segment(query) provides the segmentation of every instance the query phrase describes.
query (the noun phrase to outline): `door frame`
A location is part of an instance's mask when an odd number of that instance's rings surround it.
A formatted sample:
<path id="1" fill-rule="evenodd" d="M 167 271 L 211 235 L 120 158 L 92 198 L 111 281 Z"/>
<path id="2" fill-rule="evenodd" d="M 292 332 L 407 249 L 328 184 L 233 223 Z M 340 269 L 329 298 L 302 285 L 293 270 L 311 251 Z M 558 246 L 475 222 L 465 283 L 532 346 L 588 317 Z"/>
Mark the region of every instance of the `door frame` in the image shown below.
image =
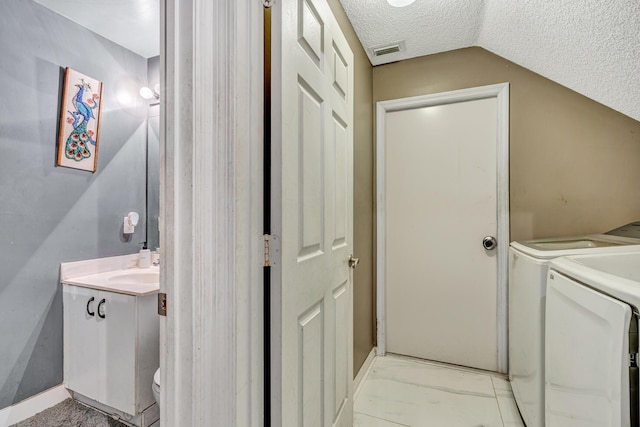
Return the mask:
<path id="1" fill-rule="evenodd" d="M 163 425 L 208 425 L 215 419 L 217 425 L 234 427 L 262 425 L 263 372 L 262 359 L 262 311 L 263 239 L 262 235 L 263 177 L 263 3 L 252 0 L 161 0 L 161 56 L 160 233 L 162 252 L 160 290 L 167 298 L 166 317 L 160 317 L 161 415 Z"/>
<path id="2" fill-rule="evenodd" d="M 509 82 L 492 85 L 377 102 L 376 107 L 376 231 L 377 238 L 376 249 L 376 282 L 377 342 L 377 356 L 384 356 L 386 352 L 386 259 L 385 255 L 386 237 L 385 223 L 386 217 L 385 170 L 386 162 L 385 153 L 386 113 L 468 101 L 497 98 L 497 219 L 498 225 L 496 238 L 498 242 L 497 253 L 497 328 L 498 372 L 507 373 L 507 353 L 508 349 L 507 336 L 507 298 L 509 227 Z"/>

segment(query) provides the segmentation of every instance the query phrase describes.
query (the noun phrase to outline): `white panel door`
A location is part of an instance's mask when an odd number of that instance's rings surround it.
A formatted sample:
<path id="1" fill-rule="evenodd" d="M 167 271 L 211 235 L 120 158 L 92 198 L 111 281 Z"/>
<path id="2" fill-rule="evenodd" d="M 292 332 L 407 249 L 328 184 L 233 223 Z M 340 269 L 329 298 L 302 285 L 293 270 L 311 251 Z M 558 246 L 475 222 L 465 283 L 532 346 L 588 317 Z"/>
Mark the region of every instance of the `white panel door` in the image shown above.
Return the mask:
<path id="1" fill-rule="evenodd" d="M 629 344 L 628 335 L 632 313 L 629 305 L 588 288 L 554 271 L 550 271 L 547 284 L 545 335 L 545 415 L 547 427 L 630 427 L 629 354 Z"/>
<path id="2" fill-rule="evenodd" d="M 498 371 L 497 292 L 497 250 L 485 250 L 482 244 L 484 236 L 497 236 L 497 98 L 489 98 L 386 113 L 385 153 L 386 235 L 386 351 L 395 353 L 494 371 Z"/>
<path id="3" fill-rule="evenodd" d="M 283 0 L 275 3 L 274 32 L 280 31 L 280 45 L 274 48 L 275 69 L 280 68 L 280 75 L 274 75 L 275 87 L 282 86 L 274 91 L 274 108 L 281 111 L 281 124 L 275 123 L 275 145 L 281 131 L 281 145 L 273 160 L 276 169 L 275 192 L 276 201 L 274 233 L 281 238 L 280 279 L 280 306 L 275 310 L 281 333 L 274 336 L 276 358 L 281 365 L 275 372 L 276 401 L 281 406 L 274 411 L 274 425 L 297 427 L 351 426 L 353 416 L 352 381 L 352 280 L 348 260 L 352 251 L 353 157 L 353 55 L 328 5 L 326 0 Z"/>

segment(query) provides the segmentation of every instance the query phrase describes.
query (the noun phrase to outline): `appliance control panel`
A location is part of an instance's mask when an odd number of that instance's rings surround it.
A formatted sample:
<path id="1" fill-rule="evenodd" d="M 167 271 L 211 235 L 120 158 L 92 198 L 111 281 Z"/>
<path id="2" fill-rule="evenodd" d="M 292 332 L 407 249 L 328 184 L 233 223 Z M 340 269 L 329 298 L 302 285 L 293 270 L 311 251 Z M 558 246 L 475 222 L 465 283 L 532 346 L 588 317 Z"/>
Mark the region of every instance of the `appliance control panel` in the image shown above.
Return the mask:
<path id="1" fill-rule="evenodd" d="M 635 238 L 640 238 L 640 221 L 635 221 L 630 223 L 609 231 L 604 234 L 624 237 Z"/>

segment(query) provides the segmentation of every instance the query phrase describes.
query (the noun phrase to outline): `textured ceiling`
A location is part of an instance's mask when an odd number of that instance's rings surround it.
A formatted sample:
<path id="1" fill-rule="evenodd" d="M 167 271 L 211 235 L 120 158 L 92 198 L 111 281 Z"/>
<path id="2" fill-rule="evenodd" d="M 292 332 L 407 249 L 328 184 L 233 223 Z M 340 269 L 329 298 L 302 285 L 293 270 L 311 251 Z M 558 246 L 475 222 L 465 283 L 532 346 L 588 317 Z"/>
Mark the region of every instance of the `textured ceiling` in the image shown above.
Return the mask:
<path id="1" fill-rule="evenodd" d="M 40 4 L 66 17 L 100 35 L 146 58 L 157 56 L 160 50 L 160 11 L 159 0 L 35 0 Z"/>
<path id="2" fill-rule="evenodd" d="M 405 8 L 395 8 L 387 4 L 386 0 L 340 0 L 374 66 L 405 59 L 473 46 L 480 46 L 520 65 L 640 121 L 640 0 L 419 0 Z M 369 48 L 405 40 L 406 51 L 373 58 Z"/>

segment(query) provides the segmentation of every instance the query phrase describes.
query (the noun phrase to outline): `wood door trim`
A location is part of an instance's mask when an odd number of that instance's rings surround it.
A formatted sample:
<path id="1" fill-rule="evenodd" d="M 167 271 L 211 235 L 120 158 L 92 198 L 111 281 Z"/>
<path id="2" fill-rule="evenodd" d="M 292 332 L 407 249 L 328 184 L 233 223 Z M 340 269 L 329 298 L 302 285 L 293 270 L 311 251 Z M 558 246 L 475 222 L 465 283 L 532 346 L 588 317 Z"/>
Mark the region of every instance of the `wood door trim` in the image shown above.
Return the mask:
<path id="1" fill-rule="evenodd" d="M 160 99 L 161 145 L 160 239 L 162 247 L 160 290 L 167 295 L 168 315 L 160 318 L 161 389 L 160 408 L 163 425 L 200 425 L 212 423 L 227 427 L 260 425 L 262 421 L 262 276 L 262 173 L 263 139 L 262 97 L 263 5 L 257 0 L 161 0 L 161 85 L 163 92 Z"/>

